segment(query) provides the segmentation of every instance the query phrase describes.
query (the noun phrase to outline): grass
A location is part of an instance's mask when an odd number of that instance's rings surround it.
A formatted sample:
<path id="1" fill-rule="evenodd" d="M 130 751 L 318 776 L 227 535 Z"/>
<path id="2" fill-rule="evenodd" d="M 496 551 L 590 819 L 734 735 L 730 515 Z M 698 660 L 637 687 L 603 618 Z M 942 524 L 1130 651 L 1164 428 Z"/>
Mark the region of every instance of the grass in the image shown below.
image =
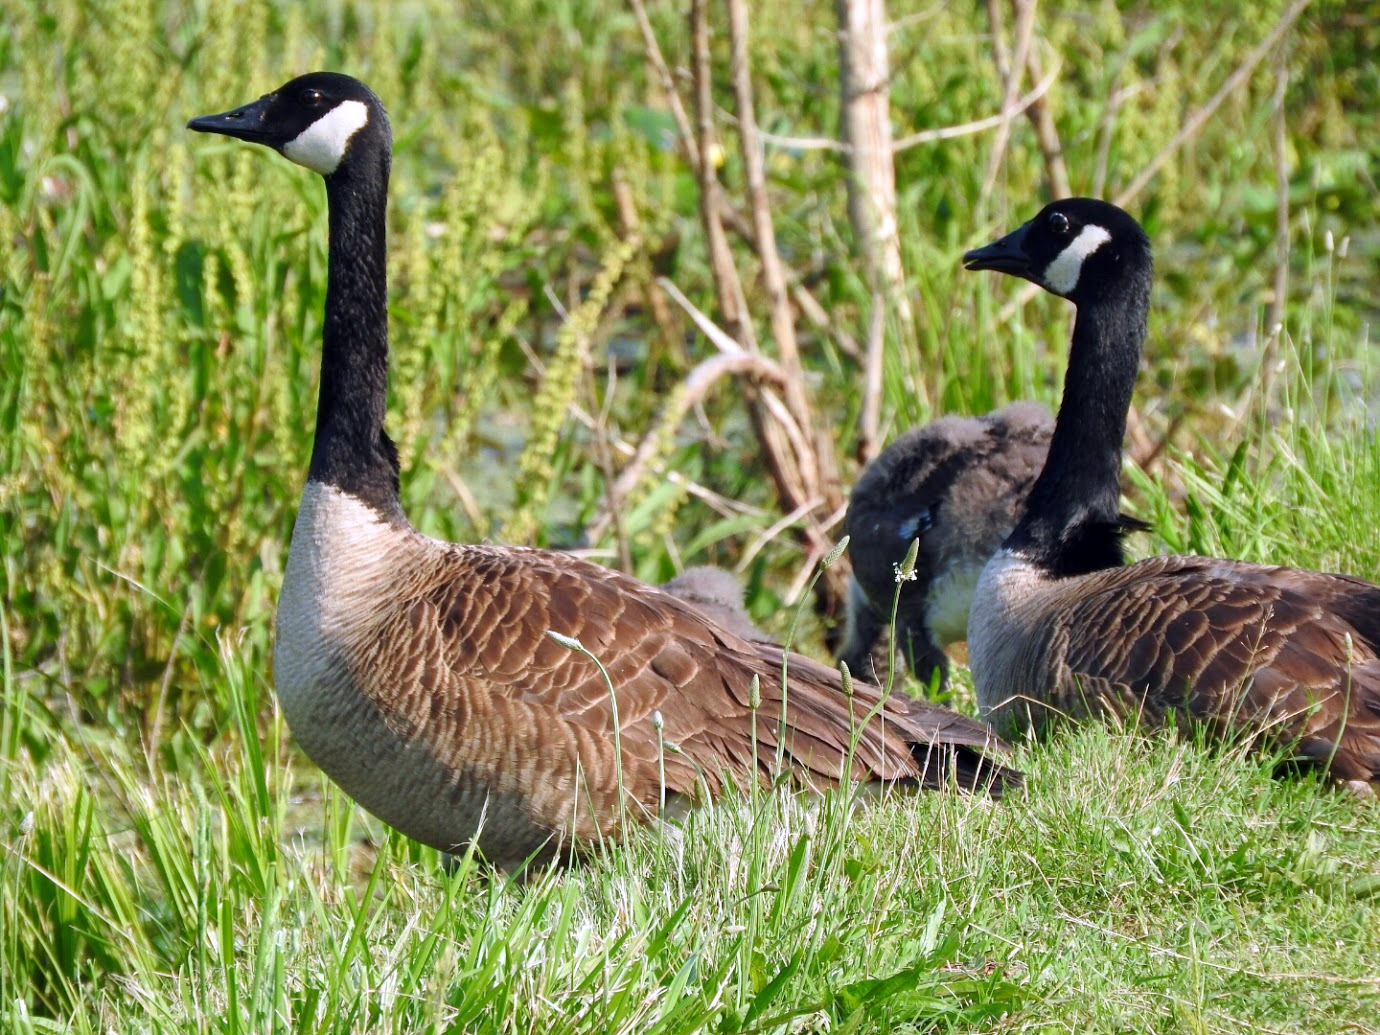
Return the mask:
<path id="1" fill-rule="evenodd" d="M 1304 780 L 1276 781 L 1261 761 L 1160 736 L 1088 729 L 1019 755 L 1029 789 L 1000 804 L 954 796 L 898 796 L 854 806 L 845 792 L 816 803 L 774 794 L 696 814 L 678 834 L 652 832 L 573 871 L 544 873 L 523 887 L 488 877 L 469 859 L 447 872 L 434 854 L 369 823 L 370 840 L 353 839 L 349 804 L 315 774 L 294 770 L 275 719 L 262 756 L 252 736 L 189 760 L 174 773 L 136 780 L 97 746 L 62 739 L 42 772 L 21 771 L 15 791 L 32 818 L 8 837 L 5 867 L 8 1031 L 723 1031 L 779 1030 L 1300 1031 L 1372 1030 L 1380 995 L 1373 962 L 1380 947 L 1380 831 L 1373 808 Z M 328 822 L 295 826 L 304 798 L 318 795 Z M 244 688 L 235 652 L 225 652 L 227 680 Z"/>
<path id="2" fill-rule="evenodd" d="M 1273 780 L 1268 761 L 1159 734 L 1089 729 L 1018 750 L 1028 788 L 1000 805 L 936 795 L 855 804 L 846 791 L 812 804 L 773 792 L 747 797 L 520 887 L 394 836 L 361 814 L 296 753 L 271 696 L 271 619 L 310 436 L 325 269 L 325 201 L 314 177 L 266 154 L 185 134 L 185 118 L 240 103 L 313 66 L 357 72 L 388 101 L 397 139 L 390 235 L 394 370 L 388 423 L 400 445 L 407 513 L 430 535 L 573 544 L 604 500 L 607 458 L 572 404 L 634 442 L 707 345 L 676 323 L 667 337 L 642 304 L 655 269 L 710 311 L 713 298 L 690 174 L 666 140 L 663 101 L 649 85 L 631 15 L 587 0 L 525 0 L 461 14 L 436 0 L 365 4 L 63 3 L 12 11 L 0 35 L 0 498 L 0 1031 L 58 1031 L 1380 1031 L 1380 819 L 1375 808 L 1304 779 Z M 1341 5 L 1317 4 L 1288 40 L 1284 152 L 1270 146 L 1278 65 L 1251 78 L 1132 206 L 1152 231 L 1160 274 L 1136 408 L 1157 458 L 1127 468 L 1128 505 L 1156 528 L 1136 549 L 1197 551 L 1375 575 L 1380 472 L 1374 344 L 1380 216 L 1375 187 L 1376 29 Z M 1070 312 L 1053 298 L 1014 307 L 1011 282 L 957 273 L 960 252 L 1028 216 L 1042 199 L 1040 154 L 1022 122 L 990 198 L 980 198 L 988 136 L 907 151 L 898 162 L 904 254 L 920 319 L 888 357 L 887 414 L 896 430 L 941 411 L 975 412 L 1016 397 L 1057 400 Z M 1130 182 L 1257 41 L 1283 4 L 1261 4 L 1251 25 L 1230 5 L 1125 5 L 1039 13 L 1039 40 L 1064 63 L 1052 102 L 1076 190 L 1092 190 L 1105 152 L 1107 194 Z M 636 574 L 662 579 L 681 563 L 737 563 L 779 515 L 741 399 L 721 388 L 663 444 L 668 465 L 749 509 L 728 518 L 653 472 L 626 502 L 622 520 Z M 783 254 L 842 328 L 864 334 L 867 295 L 852 259 L 838 165 L 824 152 L 772 151 L 768 167 Z M 1001 104 L 984 25 L 971 10 L 939 7 L 901 23 L 892 37 L 896 120 L 909 131 L 967 121 Z M 832 26 L 813 4 L 754 9 L 753 59 L 763 127 L 787 135 L 829 134 L 836 123 Z M 802 340 L 814 401 L 848 464 L 855 442 L 857 365 L 826 335 Z M 791 628 L 782 597 L 804 559 L 799 544 L 777 535 L 745 565 L 751 609 L 773 633 Z M 1275 291 L 1280 189 L 1287 198 L 1288 287 L 1281 335 L 1264 325 Z M 611 185 L 628 183 L 643 225 L 636 247 L 624 245 Z M 687 52 L 680 11 L 668 4 L 651 13 L 672 62 Z M 725 125 L 730 188 L 742 174 Z"/>

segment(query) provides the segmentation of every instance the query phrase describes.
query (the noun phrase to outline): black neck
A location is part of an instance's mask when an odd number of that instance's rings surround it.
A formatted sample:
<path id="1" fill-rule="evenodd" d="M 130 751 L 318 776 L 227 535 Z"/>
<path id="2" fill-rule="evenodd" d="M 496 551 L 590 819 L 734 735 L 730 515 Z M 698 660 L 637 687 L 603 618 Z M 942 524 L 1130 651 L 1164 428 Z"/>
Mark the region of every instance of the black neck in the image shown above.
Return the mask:
<path id="1" fill-rule="evenodd" d="M 381 155 L 361 154 L 326 178 L 329 214 L 329 264 L 318 413 L 309 479 L 335 486 L 365 501 L 390 519 L 401 519 L 397 453 L 383 426 L 386 408 L 388 349 L 386 264 L 386 215 L 389 157 L 386 151 Z"/>
<path id="2" fill-rule="evenodd" d="M 1149 276 L 1127 278 L 1121 286 L 1080 304 L 1074 330 L 1064 392 L 1046 463 L 1029 496 L 1026 511 L 1005 544 L 1055 575 L 1072 575 L 1122 564 L 1124 559 L 1121 540 L 1128 527 L 1118 510 L 1120 470 L 1127 416 L 1146 332 Z"/>

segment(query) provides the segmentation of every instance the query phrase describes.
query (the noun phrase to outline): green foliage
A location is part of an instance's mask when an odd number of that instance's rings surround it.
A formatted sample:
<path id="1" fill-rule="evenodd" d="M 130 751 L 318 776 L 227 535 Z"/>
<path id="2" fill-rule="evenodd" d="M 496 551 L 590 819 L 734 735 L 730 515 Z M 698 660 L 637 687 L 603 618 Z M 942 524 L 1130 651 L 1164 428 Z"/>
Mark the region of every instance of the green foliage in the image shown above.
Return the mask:
<path id="1" fill-rule="evenodd" d="M 683 562 L 750 560 L 749 606 L 782 635 L 792 618 L 779 599 L 803 555 L 784 535 L 758 541 L 779 517 L 739 388 L 725 381 L 684 422 L 656 425 L 709 345 L 651 317 L 651 279 L 665 273 L 704 310 L 714 306 L 694 188 L 628 9 L 589 1 L 298 3 L 59 2 L 8 6 L 0 43 L 0 797 L 0 1023 L 2 1031 L 436 1031 L 1333 1030 L 1374 1027 L 1377 911 L 1374 810 L 1305 783 L 1276 783 L 1251 759 L 1093 730 L 1025 757 L 1030 795 L 997 808 L 938 796 L 855 809 L 846 794 L 809 808 L 771 794 L 692 818 L 679 841 L 659 833 L 575 871 L 516 888 L 375 829 L 293 752 L 270 693 L 272 611 L 310 444 L 326 266 L 324 196 L 314 176 L 237 143 L 187 135 L 185 119 L 241 103 L 312 67 L 342 68 L 368 80 L 391 107 L 396 139 L 390 234 L 394 362 L 389 422 L 402 454 L 404 505 L 419 528 L 437 536 L 572 541 L 606 499 L 604 456 L 569 411 L 576 404 L 629 442 L 656 428 L 655 458 L 620 516 L 638 574 L 662 578 Z M 1283 158 L 1271 146 L 1276 69 L 1268 60 L 1133 204 L 1153 233 L 1160 271 L 1137 426 L 1171 444 L 1147 470 L 1128 463 L 1129 505 L 1156 525 L 1143 549 L 1189 549 L 1371 574 L 1380 569 L 1375 323 L 1380 195 L 1375 189 L 1376 27 L 1343 4 L 1321 4 L 1289 39 Z M 886 411 L 895 430 L 943 411 L 976 412 L 1019 396 L 1057 400 L 1070 313 L 1053 298 L 1018 304 L 1011 282 L 958 274 L 958 255 L 1034 211 L 1047 189 L 1033 132 L 1018 119 L 992 194 L 981 196 L 991 138 L 981 133 L 906 151 L 898 160 L 903 251 L 919 318 L 887 356 Z M 1076 189 L 1112 193 L 1129 183 L 1262 37 L 1284 3 L 1271 0 L 1243 20 L 1236 5 L 1113 4 L 1038 14 L 1036 47 L 1060 80 L 1048 97 Z M 943 4 L 900 17 L 892 37 L 894 117 L 900 133 L 966 122 L 999 110 L 1001 93 L 979 9 Z M 767 164 L 781 252 L 840 328 L 864 338 L 868 295 L 853 260 L 836 155 L 771 146 Z M 832 135 L 838 120 L 834 27 L 827 7 L 798 1 L 754 5 L 752 53 L 761 125 L 784 136 Z M 846 459 L 855 453 L 859 370 L 828 334 L 802 336 L 812 395 Z M 1283 335 L 1263 325 L 1276 283 L 1278 164 L 1291 208 Z M 649 12 L 673 67 L 689 52 L 679 4 Z M 748 506 L 721 514 L 667 470 Z M 722 124 L 728 189 L 742 187 L 732 126 Z M 626 183 L 639 224 L 635 244 L 614 196 Z M 751 276 L 749 309 L 766 314 Z"/>
<path id="2" fill-rule="evenodd" d="M 636 244 L 630 241 L 615 247 L 605 261 L 584 302 L 565 319 L 557 338 L 555 351 L 546 367 L 541 388 L 532 403 L 532 423 L 527 443 L 518 461 L 518 506 L 504 531 L 510 541 L 525 542 L 536 537 L 539 516 L 548 498 L 555 472 L 551 460 L 560 431 L 576 398 L 580 376 L 588 365 L 590 343 L 602 314 Z"/>
<path id="3" fill-rule="evenodd" d="M 101 7 L 67 1 L 50 15 L 18 10 L 0 60 L 9 102 L 0 122 L 0 218 L 7 241 L 0 339 L 10 377 L 0 391 L 7 446 L 0 476 L 12 649 L 21 666 L 55 676 L 85 712 L 137 732 L 216 728 L 227 702 L 182 691 L 215 668 L 214 631 L 247 636 L 255 668 L 266 667 L 269 619 L 309 438 L 325 273 L 323 192 L 308 174 L 232 142 L 191 137 L 179 127 L 188 114 L 224 109 L 277 83 L 291 70 L 325 64 L 359 71 L 389 100 L 397 126 L 391 237 L 395 355 L 390 423 L 404 463 L 404 503 L 420 527 L 435 535 L 570 541 L 605 498 L 597 449 L 568 416 L 574 403 L 636 440 L 695 355 L 637 311 L 656 267 L 704 306 L 712 297 L 691 185 L 659 94 L 649 86 L 631 16 L 546 0 L 460 19 L 443 4 L 348 6 L 332 16 L 297 5 L 170 9 L 153 0 Z M 1169 163 L 1146 203 L 1163 270 L 1143 405 L 1153 411 L 1152 433 L 1183 417 L 1175 445 L 1197 450 L 1196 433 L 1219 436 L 1223 407 L 1269 419 L 1294 405 L 1281 393 L 1328 393 L 1318 416 L 1327 432 L 1347 434 L 1367 405 L 1364 322 L 1373 317 L 1375 194 L 1337 192 L 1366 148 L 1356 101 L 1374 80 L 1322 59 L 1318 32 L 1368 33 L 1330 11 L 1298 34 L 1289 73 L 1308 85 L 1290 98 L 1291 145 L 1295 289 L 1284 346 L 1262 349 L 1256 309 L 1273 286 L 1273 165 L 1268 149 L 1239 146 L 1268 123 L 1271 91 L 1264 75 L 1205 127 L 1190 156 Z M 977 206 L 987 138 L 979 134 L 904 152 L 898 162 L 906 259 L 919 301 L 918 348 L 888 354 L 887 400 L 897 428 L 944 410 L 977 412 L 1016 396 L 1056 397 L 1067 308 L 1043 297 L 1016 323 L 1006 316 L 1011 285 L 956 274 L 961 249 L 1028 213 L 1040 198 L 1038 151 L 1021 123 L 988 215 Z M 1105 190 L 1129 180 L 1255 39 L 1227 12 L 1103 7 L 1086 23 L 1045 18 L 1039 44 L 1066 63 L 1053 103 L 1071 169 L 1084 187 L 1109 139 Z M 623 516 L 639 572 L 666 574 L 679 562 L 737 557 L 743 535 L 771 525 L 773 502 L 739 392 L 716 388 L 695 420 L 657 426 L 657 449 Z M 826 152 L 768 150 L 782 251 L 841 326 L 859 336 L 866 293 L 851 264 L 838 165 Z M 964 13 L 933 10 L 899 25 L 894 44 L 896 120 L 906 130 L 964 121 L 1000 102 L 983 41 Z M 837 121 L 831 34 L 815 12 L 773 7 L 754 12 L 761 122 L 779 134 L 827 134 Z M 840 428 L 840 454 L 851 453 L 858 373 L 827 337 L 805 337 L 821 417 Z M 661 473 L 668 467 L 757 509 L 758 517 L 724 519 Z M 582 302 L 605 264 L 627 269 L 605 319 Z M 630 188 L 643 244 L 625 247 L 612 185 L 615 174 Z M 584 368 L 602 369 L 605 348 L 634 360 L 603 400 Z M 672 61 L 684 48 L 684 28 L 669 7 L 651 12 Z M 799 564 L 797 547 L 777 536 L 764 556 L 771 571 Z M 527 349 L 553 374 L 533 408 Z M 1300 368 L 1258 390 L 1263 368 L 1298 356 Z M 758 613 L 775 611 L 770 581 L 754 580 Z M 1256 473 L 1277 462 L 1249 447 L 1245 466 Z M 1323 248 L 1355 228 L 1349 257 Z M 737 187 L 741 167 L 729 147 L 727 186 Z M 1167 504 L 1163 535 L 1182 541 Z M 1345 104 L 1332 101 L 1318 82 L 1335 81 Z M 566 323 L 555 303 L 582 314 Z"/>

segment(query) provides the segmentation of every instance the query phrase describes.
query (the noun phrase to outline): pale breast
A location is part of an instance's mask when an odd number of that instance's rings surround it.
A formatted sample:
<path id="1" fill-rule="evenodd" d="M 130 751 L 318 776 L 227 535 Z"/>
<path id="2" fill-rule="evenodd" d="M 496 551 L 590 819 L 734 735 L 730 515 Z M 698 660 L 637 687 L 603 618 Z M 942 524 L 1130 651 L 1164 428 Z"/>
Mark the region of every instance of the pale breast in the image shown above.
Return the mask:
<path id="1" fill-rule="evenodd" d="M 926 598 L 926 623 L 936 644 L 942 648 L 967 638 L 969 615 L 978 581 L 985 565 L 981 560 L 958 563 L 950 568 L 932 582 Z"/>
<path id="2" fill-rule="evenodd" d="M 342 658 L 376 620 L 382 608 L 394 601 L 399 581 L 416 551 L 416 533 L 389 524 L 376 510 L 335 487 L 312 481 L 305 487 L 294 531 L 278 609 L 274 670 L 276 687 L 290 724 L 320 690 L 338 677 Z"/>
<path id="3" fill-rule="evenodd" d="M 1046 659 L 1041 659 L 1038 646 L 1046 640 L 1047 611 L 1039 603 L 1049 600 L 1049 581 L 1036 567 L 1016 553 L 1002 548 L 984 566 L 973 595 L 967 633 L 969 661 L 981 713 L 1000 729 L 1012 726 L 1002 718 L 1007 708 L 1021 699 L 1046 696 L 1054 680 Z"/>
<path id="4" fill-rule="evenodd" d="M 387 521 L 371 507 L 332 486 L 311 482 L 305 489 L 294 532 L 278 610 L 274 671 L 278 699 L 295 739 L 311 760 L 367 811 L 413 838 L 443 849 L 459 849 L 477 834 L 485 855 L 500 866 L 515 867 L 533 853 L 556 851 L 552 828 L 533 822 L 531 803 L 492 771 L 495 755 L 522 756 L 508 740 L 521 741 L 525 731 L 483 721 L 474 729 L 460 729 L 460 693 L 446 664 L 423 669 L 408 662 L 426 643 L 425 630 L 412 627 L 407 620 L 415 599 L 426 596 L 454 548 Z M 486 754 L 471 743 L 477 735 L 490 749 Z M 477 702 L 468 699 L 470 721 Z"/>

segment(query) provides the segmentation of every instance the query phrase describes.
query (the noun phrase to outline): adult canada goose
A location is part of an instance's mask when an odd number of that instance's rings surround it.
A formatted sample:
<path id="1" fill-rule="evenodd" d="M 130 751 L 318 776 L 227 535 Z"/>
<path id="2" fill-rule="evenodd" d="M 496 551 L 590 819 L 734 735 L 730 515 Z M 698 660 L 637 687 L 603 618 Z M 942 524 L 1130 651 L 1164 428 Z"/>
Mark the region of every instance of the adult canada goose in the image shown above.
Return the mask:
<path id="1" fill-rule="evenodd" d="M 1054 421 L 1048 410 L 1034 403 L 1016 402 L 982 417 L 945 416 L 901 435 L 864 469 L 852 492 L 844 523 L 852 569 L 844 642 L 837 655 L 856 674 L 872 679 L 874 646 L 889 627 L 895 601 L 895 640 L 913 675 L 927 683 L 937 669 L 941 686 L 949 674 L 945 647 L 966 638 L 969 605 L 981 569 L 1014 526 L 1018 511 L 1044 462 Z M 915 539 L 919 540 L 913 579 L 897 586 L 897 570 Z"/>
<path id="2" fill-rule="evenodd" d="M 1354 577 L 1202 557 L 1160 556 L 1123 567 L 1121 537 L 1127 526 L 1117 513 L 1122 437 L 1146 329 L 1152 267 L 1149 239 L 1133 218 L 1109 203 L 1085 198 L 1053 202 L 1031 221 L 998 241 L 963 256 L 968 270 L 996 270 L 1026 279 L 1075 303 L 1077 311 L 1063 398 L 1045 466 L 1031 491 L 1024 514 L 982 573 L 973 602 L 968 631 L 969 662 L 983 712 L 1007 730 L 1057 714 L 1100 713 L 1155 721 L 1174 713 L 1204 720 L 1210 730 L 1263 733 L 1345 781 L 1374 781 L 1380 770 L 1380 587 Z"/>
<path id="3" fill-rule="evenodd" d="M 382 103 L 364 84 L 344 75 L 313 72 L 231 112 L 192 119 L 189 128 L 263 144 L 325 177 L 330 231 L 320 392 L 313 450 L 279 601 L 274 680 L 284 714 L 305 752 L 366 810 L 419 841 L 450 851 L 475 840 L 489 860 L 506 868 L 619 834 L 624 814 L 638 821 L 654 814 L 660 802 L 659 745 L 663 740 L 666 794 L 696 798 L 769 773 L 780 751 L 789 772 L 802 784 L 824 786 L 844 777 L 936 786 L 953 779 L 969 787 L 1012 775 L 982 754 L 994 741 L 986 725 L 946 710 L 900 701 L 880 704 L 880 690 L 860 684 L 848 699 L 834 670 L 732 633 L 673 595 L 563 553 L 436 541 L 413 530 L 400 506 L 397 452 L 383 430 L 388 356 L 385 229 L 392 135 Z M 614 693 L 591 658 L 556 641 L 548 632 L 576 639 L 605 665 Z M 760 683 L 760 718 L 754 723 L 748 695 L 755 677 Z M 857 733 L 872 708 L 880 713 Z"/>

